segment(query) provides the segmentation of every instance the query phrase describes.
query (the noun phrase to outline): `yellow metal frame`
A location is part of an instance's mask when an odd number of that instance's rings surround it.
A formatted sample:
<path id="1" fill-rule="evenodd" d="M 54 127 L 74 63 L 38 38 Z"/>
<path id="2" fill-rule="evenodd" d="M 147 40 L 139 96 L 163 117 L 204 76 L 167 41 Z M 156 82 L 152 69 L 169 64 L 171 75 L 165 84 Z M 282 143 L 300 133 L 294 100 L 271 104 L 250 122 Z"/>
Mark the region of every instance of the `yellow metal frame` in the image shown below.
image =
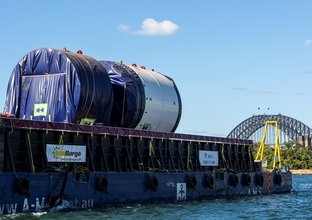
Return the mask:
<path id="1" fill-rule="evenodd" d="M 276 168 L 276 161 L 278 164 L 278 168 L 281 169 L 282 167 L 282 165 L 280 155 L 279 139 L 278 128 L 278 121 L 266 121 L 265 124 L 264 128 L 264 132 L 262 140 L 256 155 L 256 160 L 261 160 L 263 159 L 264 147 L 266 138 L 267 128 L 269 124 L 275 125 L 275 146 L 273 162 L 273 169 Z"/>

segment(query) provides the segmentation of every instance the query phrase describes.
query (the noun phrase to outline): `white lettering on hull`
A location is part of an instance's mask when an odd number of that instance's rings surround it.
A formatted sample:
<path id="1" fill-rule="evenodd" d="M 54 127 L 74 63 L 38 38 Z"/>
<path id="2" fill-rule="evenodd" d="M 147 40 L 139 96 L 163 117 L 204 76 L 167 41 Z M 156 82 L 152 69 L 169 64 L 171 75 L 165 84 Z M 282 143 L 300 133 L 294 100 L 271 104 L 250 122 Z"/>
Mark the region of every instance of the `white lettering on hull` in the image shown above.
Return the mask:
<path id="1" fill-rule="evenodd" d="M 4 204 L 0 205 L 0 214 L 15 214 L 17 209 L 17 203 L 12 203 L 10 204 Z M 6 211 L 5 213 L 5 209 L 6 207 Z"/>
<path id="2" fill-rule="evenodd" d="M 93 208 L 93 200 L 82 200 L 82 208 Z"/>
<path id="3" fill-rule="evenodd" d="M 46 203 L 45 196 L 40 199 L 37 197 L 34 202 L 35 203 L 31 203 L 28 198 L 24 199 L 23 203 L 16 203 L 0 204 L 0 215 L 11 214 L 15 214 L 18 209 L 18 207 L 22 207 L 22 212 L 41 211 L 50 207 Z M 77 198 L 74 200 L 69 200 L 71 201 L 63 200 L 63 202 L 67 204 L 65 208 L 78 208 L 80 207 L 85 209 L 88 208 L 93 208 L 94 206 L 94 201 L 93 199 L 89 199 L 79 200 Z"/>

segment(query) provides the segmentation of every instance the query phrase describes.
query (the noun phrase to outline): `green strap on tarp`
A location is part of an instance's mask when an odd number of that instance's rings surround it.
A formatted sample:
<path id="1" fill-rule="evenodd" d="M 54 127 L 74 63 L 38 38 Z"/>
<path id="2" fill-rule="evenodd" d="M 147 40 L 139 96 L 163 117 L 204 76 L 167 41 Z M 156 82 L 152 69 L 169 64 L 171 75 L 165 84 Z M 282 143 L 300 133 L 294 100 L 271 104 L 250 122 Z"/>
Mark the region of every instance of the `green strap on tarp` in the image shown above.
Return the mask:
<path id="1" fill-rule="evenodd" d="M 90 118 L 82 118 L 80 122 L 80 124 L 87 125 L 93 125 L 96 119 Z"/>

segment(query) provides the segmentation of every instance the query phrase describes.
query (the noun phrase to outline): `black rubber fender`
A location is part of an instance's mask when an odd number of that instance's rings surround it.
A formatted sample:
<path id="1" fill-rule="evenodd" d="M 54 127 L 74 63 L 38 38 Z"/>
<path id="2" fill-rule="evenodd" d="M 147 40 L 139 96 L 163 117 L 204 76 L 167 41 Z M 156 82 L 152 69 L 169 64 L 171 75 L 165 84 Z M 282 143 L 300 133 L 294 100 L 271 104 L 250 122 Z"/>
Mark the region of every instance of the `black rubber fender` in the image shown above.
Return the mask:
<path id="1" fill-rule="evenodd" d="M 97 187 L 98 191 L 107 191 L 108 183 L 108 181 L 106 177 L 104 176 L 98 176 L 97 179 Z"/>
<path id="2" fill-rule="evenodd" d="M 188 175 L 187 184 L 188 188 L 195 189 L 197 185 L 197 180 L 195 176 L 194 175 L 190 175 L 189 177 Z"/>
<path id="3" fill-rule="evenodd" d="M 246 174 L 242 174 L 241 178 L 241 182 L 243 186 L 250 186 L 251 182 L 251 178 L 249 174 L 245 173 Z"/>
<path id="4" fill-rule="evenodd" d="M 147 184 L 147 188 L 155 192 L 156 192 L 158 188 L 158 183 L 159 185 L 158 180 L 159 179 L 155 176 L 149 175 L 148 177 Z"/>
<path id="5" fill-rule="evenodd" d="M 28 178 L 23 176 L 21 177 L 17 177 L 16 182 L 16 190 L 18 194 L 22 194 L 23 195 L 28 194 L 28 193 L 30 186 L 30 182 Z"/>
<path id="6" fill-rule="evenodd" d="M 273 183 L 276 185 L 280 186 L 282 182 L 282 176 L 279 174 L 274 174 L 273 179 Z"/>
<path id="7" fill-rule="evenodd" d="M 207 188 L 213 189 L 214 187 L 214 177 L 211 175 L 205 175 L 204 180 L 204 187 Z"/>
<path id="8" fill-rule="evenodd" d="M 235 174 L 230 174 L 228 177 L 228 184 L 231 186 L 236 187 L 238 184 L 238 176 Z"/>
<path id="9" fill-rule="evenodd" d="M 254 182 L 256 186 L 263 186 L 264 179 L 262 174 L 256 173 L 258 174 L 255 174 L 254 178 Z"/>

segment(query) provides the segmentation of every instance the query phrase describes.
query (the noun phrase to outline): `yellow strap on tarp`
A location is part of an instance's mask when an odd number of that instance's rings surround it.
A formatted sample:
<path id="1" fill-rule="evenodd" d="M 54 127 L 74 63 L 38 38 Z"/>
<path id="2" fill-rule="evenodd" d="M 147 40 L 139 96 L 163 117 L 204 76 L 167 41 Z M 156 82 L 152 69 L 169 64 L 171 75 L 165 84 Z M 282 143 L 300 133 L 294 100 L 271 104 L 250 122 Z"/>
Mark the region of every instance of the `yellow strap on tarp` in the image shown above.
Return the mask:
<path id="1" fill-rule="evenodd" d="M 232 168 L 231 169 L 227 163 L 224 153 L 224 145 L 222 145 L 221 150 L 221 155 L 225 165 L 226 166 L 228 170 L 233 171 L 234 171 Z"/>
<path id="2" fill-rule="evenodd" d="M 149 156 L 150 158 L 153 152 L 153 155 L 155 155 L 154 149 L 152 141 L 149 141 Z"/>
<path id="3" fill-rule="evenodd" d="M 59 141 L 59 145 L 63 145 L 63 138 L 64 134 L 61 134 Z"/>
<path id="4" fill-rule="evenodd" d="M 187 170 L 189 170 L 190 166 L 191 163 L 192 165 L 192 161 L 190 157 L 191 145 L 189 142 L 187 148 L 188 149 L 187 162 Z"/>
<path id="5" fill-rule="evenodd" d="M 248 150 L 250 162 L 250 171 L 254 170 L 253 169 L 252 165 L 253 163 L 252 158 L 251 149 L 249 146 L 249 152 Z"/>
<path id="6" fill-rule="evenodd" d="M 161 167 L 161 164 L 157 158 L 156 158 L 153 144 L 153 141 L 150 141 L 149 144 L 149 157 L 151 157 L 153 155 L 157 162 L 159 167 Z"/>
<path id="7" fill-rule="evenodd" d="M 33 159 L 32 150 L 30 136 L 30 132 L 28 132 L 27 135 L 28 144 L 29 148 L 30 161 L 31 165 L 31 171 L 34 172 L 35 172 L 35 168 Z"/>

